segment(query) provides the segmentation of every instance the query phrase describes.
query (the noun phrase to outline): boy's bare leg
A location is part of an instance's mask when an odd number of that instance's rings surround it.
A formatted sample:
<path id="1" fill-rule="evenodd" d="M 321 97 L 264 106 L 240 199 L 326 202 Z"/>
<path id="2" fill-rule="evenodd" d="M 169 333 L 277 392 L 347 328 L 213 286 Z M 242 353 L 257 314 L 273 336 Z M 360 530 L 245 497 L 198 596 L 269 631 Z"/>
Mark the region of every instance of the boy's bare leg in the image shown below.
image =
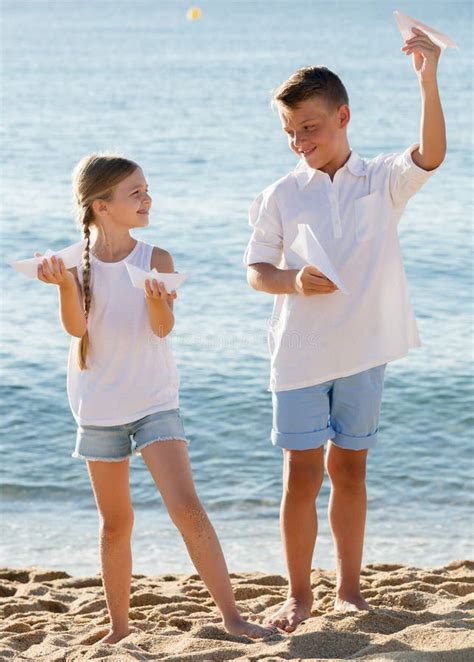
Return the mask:
<path id="1" fill-rule="evenodd" d="M 365 476 L 368 450 L 353 451 L 340 448 L 330 442 L 327 454 L 327 470 L 331 480 L 331 492 L 329 506 L 329 519 L 335 547 L 336 555 L 337 580 L 335 609 L 345 611 L 370 610 L 369 606 L 362 596 L 360 590 L 360 574 L 362 559 L 367 503 Z"/>
<path id="2" fill-rule="evenodd" d="M 313 599 L 311 584 L 311 565 L 317 534 L 317 523 L 316 500 L 322 484 L 324 473 L 324 449 L 322 447 L 313 450 L 299 451 L 283 450 L 283 494 L 280 515 L 281 532 L 289 578 L 288 599 L 270 618 L 269 622 L 288 632 L 294 631 L 298 624 L 310 616 Z"/>
<path id="3" fill-rule="evenodd" d="M 133 514 L 129 486 L 129 459 L 120 462 L 88 461 L 88 470 L 101 520 L 100 535 L 100 551 L 103 583 L 111 624 L 110 631 L 101 641 L 105 643 L 116 643 L 129 634 L 128 617 L 132 569 L 131 538 L 133 523 Z"/>

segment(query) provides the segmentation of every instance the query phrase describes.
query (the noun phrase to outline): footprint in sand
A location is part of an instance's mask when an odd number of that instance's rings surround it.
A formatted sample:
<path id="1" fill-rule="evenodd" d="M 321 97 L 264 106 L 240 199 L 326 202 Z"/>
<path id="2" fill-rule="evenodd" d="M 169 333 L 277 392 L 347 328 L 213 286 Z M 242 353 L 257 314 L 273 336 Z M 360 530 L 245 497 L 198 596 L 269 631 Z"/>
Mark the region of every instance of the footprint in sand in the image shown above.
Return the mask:
<path id="1" fill-rule="evenodd" d="M 268 595 L 277 595 L 280 597 L 278 592 L 275 590 L 269 589 L 263 586 L 250 586 L 252 585 L 245 586 L 241 586 L 241 585 L 234 588 L 234 594 L 236 600 L 247 600 L 258 597 Z"/>
<path id="2" fill-rule="evenodd" d="M 39 644 L 43 642 L 47 635 L 47 632 L 31 632 L 26 634 L 20 634 L 5 638 L 2 642 L 4 646 L 9 647 L 18 652 L 26 652 L 31 646 Z"/>
<path id="3" fill-rule="evenodd" d="M 279 575 L 263 575 L 260 577 L 253 577 L 249 579 L 246 579 L 238 583 L 239 587 L 243 585 L 273 586 L 279 587 L 288 585 L 288 581 L 283 577 Z"/>
<path id="4" fill-rule="evenodd" d="M 21 634 L 32 631 L 32 628 L 29 624 L 20 622 L 14 622 L 5 625 L 2 629 L 2 633 L 12 632 L 11 633 Z"/>
<path id="5" fill-rule="evenodd" d="M 179 603 L 179 609 L 187 614 L 191 614 L 199 612 L 208 613 L 212 611 L 211 608 L 196 602 L 188 602 L 184 603 Z"/>
<path id="6" fill-rule="evenodd" d="M 172 598 L 162 595 L 158 593 L 144 592 L 137 593 L 133 594 L 130 601 L 130 607 L 137 607 L 152 606 L 173 603 L 177 601 Z"/>
<path id="7" fill-rule="evenodd" d="M 203 598 L 210 598 L 209 592 L 205 589 L 198 586 L 191 586 L 187 587 L 181 587 L 181 591 L 188 595 L 192 597 Z"/>
<path id="8" fill-rule="evenodd" d="M 439 597 L 424 594 L 418 591 L 412 591 L 390 596 L 387 596 L 393 605 L 412 611 L 420 611 L 424 610 L 438 602 Z"/>
<path id="9" fill-rule="evenodd" d="M 221 628 L 211 625 L 205 625 L 196 628 L 191 631 L 191 635 L 196 638 L 231 641 L 244 643 L 245 642 L 252 641 L 249 637 L 245 636 L 232 635 L 226 632 L 222 626 Z"/>
<path id="10" fill-rule="evenodd" d="M 65 613 L 69 611 L 68 606 L 58 601 L 50 600 L 38 600 L 34 601 L 16 602 L 4 605 L 2 612 L 5 617 L 18 613 L 22 613 L 44 611 L 56 613 Z"/>
<path id="11" fill-rule="evenodd" d="M 66 579 L 62 581 L 58 581 L 54 583 L 55 588 L 59 589 L 66 588 L 76 589 L 89 588 L 95 588 L 97 587 L 102 588 L 102 581 L 100 577 L 90 577 L 86 578 L 74 578 Z"/>
<path id="12" fill-rule="evenodd" d="M 17 588 L 5 582 L 0 582 L 0 598 L 3 597 L 10 597 L 16 594 L 17 590 Z"/>
<path id="13" fill-rule="evenodd" d="M 74 643 L 75 646 L 88 646 L 92 645 L 96 643 L 105 636 L 109 632 L 109 628 L 104 628 L 87 634 L 84 638 L 77 639 L 69 643 Z"/>
<path id="14" fill-rule="evenodd" d="M 88 599 L 85 604 L 71 611 L 71 615 L 78 615 L 89 614 L 95 612 L 99 612 L 106 608 L 106 603 L 105 599 L 96 599 L 91 601 Z"/>
<path id="15" fill-rule="evenodd" d="M 456 581 L 457 582 L 447 582 L 441 583 L 437 588 L 443 590 L 452 595 L 461 596 L 465 596 L 470 594 L 474 592 L 474 586 L 470 583 L 464 583 Z"/>
<path id="16" fill-rule="evenodd" d="M 61 571 L 35 571 L 30 573 L 30 582 L 40 583 L 53 581 L 65 579 L 69 579 L 72 577 L 68 573 Z"/>
<path id="17" fill-rule="evenodd" d="M 417 575 L 410 573 L 411 574 L 395 575 L 390 575 L 387 577 L 377 580 L 376 579 L 371 585 L 378 588 L 387 586 L 392 587 L 399 586 L 410 583 L 418 579 Z"/>
<path id="18" fill-rule="evenodd" d="M 192 621 L 182 617 L 174 617 L 169 620 L 167 624 L 177 628 L 182 631 L 190 631 L 193 625 Z"/>

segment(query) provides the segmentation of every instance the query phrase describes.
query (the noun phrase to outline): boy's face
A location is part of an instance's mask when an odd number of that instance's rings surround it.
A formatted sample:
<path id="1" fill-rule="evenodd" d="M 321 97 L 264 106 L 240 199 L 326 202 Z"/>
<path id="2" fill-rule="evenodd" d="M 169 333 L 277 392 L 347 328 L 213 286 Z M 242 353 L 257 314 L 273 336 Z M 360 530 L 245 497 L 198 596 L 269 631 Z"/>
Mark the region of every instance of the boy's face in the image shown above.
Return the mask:
<path id="1" fill-rule="evenodd" d="M 307 163 L 312 169 L 321 169 L 338 157 L 341 148 L 345 148 L 346 134 L 345 129 L 350 118 L 350 111 L 347 105 L 340 106 L 337 110 L 333 110 L 323 98 L 313 97 L 300 103 L 295 107 L 290 109 L 279 104 L 278 110 L 283 130 L 287 133 L 290 149 Z"/>

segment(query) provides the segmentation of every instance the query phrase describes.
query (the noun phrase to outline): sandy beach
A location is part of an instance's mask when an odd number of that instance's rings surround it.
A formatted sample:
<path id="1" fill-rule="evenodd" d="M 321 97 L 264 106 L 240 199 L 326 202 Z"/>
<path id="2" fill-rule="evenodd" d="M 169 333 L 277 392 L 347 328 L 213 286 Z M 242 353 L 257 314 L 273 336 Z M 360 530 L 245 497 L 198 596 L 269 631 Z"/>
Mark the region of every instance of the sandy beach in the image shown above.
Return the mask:
<path id="1" fill-rule="evenodd" d="M 315 600 L 311 617 L 292 634 L 278 634 L 265 642 L 227 635 L 212 600 L 197 575 L 165 575 L 154 577 L 134 575 L 130 613 L 132 633 L 117 646 L 96 644 L 105 631 L 108 621 L 100 577 L 73 578 L 65 572 L 35 568 L 21 569 L 1 569 L 0 574 L 2 637 L 0 645 L 0 660 L 44 660 L 48 662 L 109 659 L 119 662 L 131 660 L 163 660 L 176 662 L 218 660 L 279 660 L 360 659 L 364 660 L 465 661 L 474 659 L 474 562 L 456 561 L 444 567 L 433 569 L 422 569 L 396 565 L 374 564 L 364 566 L 362 574 L 363 595 L 375 609 L 369 613 L 335 613 L 333 609 L 335 574 L 321 569 L 313 569 L 312 580 Z M 262 623 L 286 595 L 286 581 L 282 576 L 257 573 L 233 573 L 231 577 L 240 609 L 249 618 Z"/>

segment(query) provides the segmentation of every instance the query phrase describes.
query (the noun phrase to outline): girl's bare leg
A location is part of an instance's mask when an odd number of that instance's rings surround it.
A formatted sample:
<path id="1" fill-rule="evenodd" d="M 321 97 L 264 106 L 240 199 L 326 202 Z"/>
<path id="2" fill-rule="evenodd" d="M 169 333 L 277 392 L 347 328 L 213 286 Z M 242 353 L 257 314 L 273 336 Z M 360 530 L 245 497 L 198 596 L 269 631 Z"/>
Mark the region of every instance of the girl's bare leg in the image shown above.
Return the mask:
<path id="1" fill-rule="evenodd" d="M 162 496 L 172 520 L 181 533 L 194 565 L 222 614 L 225 627 L 231 634 L 244 634 L 253 638 L 269 636 L 275 632 L 275 628 L 262 626 L 243 620 L 237 609 L 225 560 L 217 536 L 195 491 L 186 443 L 180 439 L 155 442 L 143 449 L 142 456 Z"/>
<path id="2" fill-rule="evenodd" d="M 133 514 L 129 486 L 129 459 L 119 462 L 88 461 L 88 468 L 91 482 L 101 520 L 100 537 L 100 552 L 103 584 L 111 623 L 110 631 L 101 641 L 108 643 L 115 643 L 129 634 L 128 617 L 132 568 L 131 545 L 131 535 L 133 524 Z"/>

